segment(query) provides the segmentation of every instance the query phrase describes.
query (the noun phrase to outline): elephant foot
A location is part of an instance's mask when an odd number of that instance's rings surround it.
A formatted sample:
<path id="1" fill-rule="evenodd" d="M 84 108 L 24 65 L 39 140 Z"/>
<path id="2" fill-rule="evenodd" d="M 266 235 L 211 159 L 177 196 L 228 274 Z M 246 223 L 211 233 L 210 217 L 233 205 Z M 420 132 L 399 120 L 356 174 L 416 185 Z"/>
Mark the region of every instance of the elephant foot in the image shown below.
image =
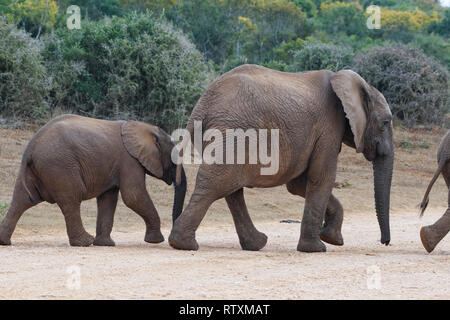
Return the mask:
<path id="1" fill-rule="evenodd" d="M 315 239 L 311 240 L 300 239 L 299 244 L 298 242 L 297 250 L 301 252 L 306 252 L 310 253 L 317 252 L 326 252 L 326 247 L 324 243 L 319 239 Z"/>
<path id="2" fill-rule="evenodd" d="M 325 242 L 334 245 L 338 246 L 342 246 L 344 243 L 342 235 L 340 230 L 333 229 L 329 227 L 324 227 L 326 228 L 323 228 L 320 235 L 320 239 Z"/>
<path id="3" fill-rule="evenodd" d="M 159 229 L 158 231 L 147 231 L 145 236 L 144 241 L 150 243 L 160 243 L 164 241 L 164 237 Z"/>
<path id="4" fill-rule="evenodd" d="M 185 236 L 180 232 L 179 232 L 172 230 L 171 234 L 169 236 L 169 243 L 173 248 L 181 250 L 190 250 L 197 251 L 199 247 L 197 242 L 195 239 L 195 235 L 193 236 Z"/>
<path id="5" fill-rule="evenodd" d="M 86 232 L 85 232 L 79 236 L 75 237 L 71 237 L 69 238 L 69 242 L 71 246 L 83 247 L 87 247 L 93 244 L 94 240 L 94 237 L 88 233 Z"/>
<path id="6" fill-rule="evenodd" d="M 427 227 L 422 227 L 420 231 L 420 237 L 423 245 L 427 252 L 430 253 L 432 252 L 441 239 L 440 237 L 436 238 L 435 233 L 431 226 L 425 226 Z"/>
<path id="7" fill-rule="evenodd" d="M 258 251 L 263 248 L 266 244 L 268 239 L 266 235 L 265 234 L 258 231 L 252 233 L 251 237 L 247 237 L 245 238 L 243 237 L 239 239 L 240 241 L 241 248 L 244 250 L 253 251 Z"/>
<path id="8" fill-rule="evenodd" d="M 5 228 L 0 226 L 0 245 L 11 245 L 11 233 L 6 230 L 5 229 Z"/>
<path id="9" fill-rule="evenodd" d="M 115 246 L 115 243 L 109 235 L 107 236 L 96 236 L 93 243 L 94 246 Z"/>
<path id="10" fill-rule="evenodd" d="M 11 241 L 10 238 L 12 237 L 5 235 L 4 235 L 0 233 L 0 245 L 5 245 L 3 246 L 10 245 L 11 245 Z"/>

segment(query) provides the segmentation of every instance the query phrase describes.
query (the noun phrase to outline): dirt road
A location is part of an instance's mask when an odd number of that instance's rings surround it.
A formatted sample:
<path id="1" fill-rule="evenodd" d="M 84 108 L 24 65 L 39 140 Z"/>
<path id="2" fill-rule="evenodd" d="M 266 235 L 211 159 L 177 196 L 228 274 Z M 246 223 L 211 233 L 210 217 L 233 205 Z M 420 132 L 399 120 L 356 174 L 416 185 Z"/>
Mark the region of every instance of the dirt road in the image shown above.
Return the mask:
<path id="1" fill-rule="evenodd" d="M 426 254 L 420 243 L 418 232 L 422 224 L 434 221 L 440 213 L 428 215 L 420 222 L 415 213 L 411 215 L 393 215 L 392 245 L 385 247 L 378 243 L 379 231 L 373 215 L 349 216 L 344 225 L 345 247 L 328 246 L 328 253 L 312 254 L 299 253 L 295 250 L 299 233 L 299 224 L 282 224 L 277 221 L 257 223 L 257 227 L 269 236 L 269 243 L 261 252 L 247 252 L 240 249 L 232 224 L 201 227 L 198 232 L 198 240 L 201 247 L 198 252 L 173 251 L 167 244 L 151 245 L 143 242 L 143 230 L 129 233 L 117 232 L 113 234 L 117 246 L 113 248 L 96 247 L 82 248 L 68 247 L 66 234 L 16 237 L 13 246 L 0 248 L 1 263 L 0 278 L 0 299 L 30 298 L 45 299 L 49 298 L 142 299 L 166 298 L 173 299 L 353 299 L 379 298 L 384 299 L 450 299 L 450 243 L 447 238 L 432 254 Z M 165 228 L 164 233 L 167 237 L 169 230 Z"/>

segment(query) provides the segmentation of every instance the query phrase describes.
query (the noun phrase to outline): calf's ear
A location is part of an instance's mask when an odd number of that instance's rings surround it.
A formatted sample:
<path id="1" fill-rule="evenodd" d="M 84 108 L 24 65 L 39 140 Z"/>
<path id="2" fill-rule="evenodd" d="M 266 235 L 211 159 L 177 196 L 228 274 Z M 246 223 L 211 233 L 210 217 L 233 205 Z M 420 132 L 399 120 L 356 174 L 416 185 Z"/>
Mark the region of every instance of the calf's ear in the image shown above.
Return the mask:
<path id="1" fill-rule="evenodd" d="M 124 145 L 128 153 L 139 161 L 141 165 L 145 167 L 148 171 L 158 178 L 163 178 L 163 168 L 161 158 L 160 146 L 158 140 L 158 128 L 154 126 L 142 122 L 132 121 L 125 121 L 121 127 L 121 134 Z"/>

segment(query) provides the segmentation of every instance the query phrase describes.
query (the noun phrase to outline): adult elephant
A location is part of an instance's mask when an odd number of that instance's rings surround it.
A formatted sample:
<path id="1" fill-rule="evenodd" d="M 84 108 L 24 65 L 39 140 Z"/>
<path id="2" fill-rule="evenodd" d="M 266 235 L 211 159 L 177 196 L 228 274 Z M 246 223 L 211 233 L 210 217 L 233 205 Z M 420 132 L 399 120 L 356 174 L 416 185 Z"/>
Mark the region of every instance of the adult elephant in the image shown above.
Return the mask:
<path id="1" fill-rule="evenodd" d="M 203 131 L 214 127 L 223 133 L 230 128 L 279 129 L 279 171 L 272 175 L 260 175 L 261 164 L 201 164 L 197 176 L 195 189 L 188 205 L 174 224 L 169 239 L 170 246 L 178 249 L 197 250 L 198 245 L 195 239 L 195 232 L 212 202 L 224 196 L 233 217 L 242 249 L 258 250 L 265 246 L 267 237 L 255 228 L 249 216 L 244 199 L 243 187 L 270 187 L 286 184 L 289 192 L 306 198 L 297 250 L 305 252 L 326 252 L 326 247 L 321 240 L 336 245 L 343 245 L 341 229 L 343 217 L 343 208 L 332 192 L 335 181 L 338 156 L 342 142 L 354 148 L 373 164 L 376 211 L 381 232 L 381 243 L 388 245 L 390 241 L 389 206 L 394 154 L 392 131 L 392 115 L 384 96 L 376 89 L 368 84 L 356 73 L 350 70 L 343 70 L 336 73 L 325 70 L 302 73 L 285 73 L 254 65 L 245 65 L 234 69 L 215 80 L 202 96 L 193 111 L 186 129 L 193 136 L 195 121 L 202 121 Z"/>
<path id="2" fill-rule="evenodd" d="M 160 231 L 160 218 L 146 190 L 144 175 L 148 174 L 164 181 L 169 185 L 174 182 L 176 174 L 176 166 L 171 160 L 171 152 L 174 145 L 173 139 L 160 128 L 142 122 L 130 121 L 112 121 L 100 120 L 73 115 L 64 115 L 53 119 L 39 130 L 32 138 L 25 149 L 15 186 L 11 205 L 6 216 L 0 225 L 0 245 L 10 245 L 11 236 L 19 219 L 25 210 L 43 201 L 58 204 L 65 218 L 70 246 L 88 246 L 92 244 L 102 246 L 114 246 L 114 241 L 110 238 L 119 190 L 125 204 L 144 219 L 146 226 L 145 242 L 153 243 L 163 242 L 164 238 Z M 80 202 L 97 197 L 98 216 L 95 239 L 84 230 L 80 215 Z M 182 211 L 186 188 L 185 175 L 182 169 L 180 182 L 175 188 L 173 211 L 174 221 Z"/>

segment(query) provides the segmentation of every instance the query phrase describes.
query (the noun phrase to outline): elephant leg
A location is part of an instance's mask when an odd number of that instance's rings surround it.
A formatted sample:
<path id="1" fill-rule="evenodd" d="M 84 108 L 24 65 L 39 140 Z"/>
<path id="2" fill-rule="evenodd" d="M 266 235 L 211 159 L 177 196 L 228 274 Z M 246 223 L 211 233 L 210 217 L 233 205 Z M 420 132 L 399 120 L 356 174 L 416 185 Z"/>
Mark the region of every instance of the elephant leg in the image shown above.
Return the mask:
<path id="1" fill-rule="evenodd" d="M 331 193 L 328 204 L 326 209 L 324 223 L 320 235 L 321 240 L 333 245 L 342 246 L 344 242 L 341 231 L 342 227 L 343 219 L 343 208 L 339 200 Z"/>
<path id="2" fill-rule="evenodd" d="M 195 233 L 211 204 L 216 200 L 229 195 L 235 191 L 242 188 L 242 186 L 233 186 L 227 185 L 227 181 L 235 181 L 227 178 L 235 173 L 231 169 L 228 172 L 222 171 L 213 165 L 201 165 L 198 172 L 194 191 L 188 204 L 182 213 L 174 223 L 169 239 L 169 243 L 173 248 L 183 250 L 198 250 L 198 244 L 195 238 Z M 217 172 L 221 172 L 219 176 Z"/>
<path id="3" fill-rule="evenodd" d="M 111 233 L 113 225 L 114 217 L 115 212 L 118 199 L 118 191 L 120 190 L 116 189 L 109 190 L 98 197 L 97 198 L 97 204 L 98 212 L 96 230 L 96 236 L 93 244 L 97 246 L 115 246 L 115 244 L 111 237 Z"/>
<path id="4" fill-rule="evenodd" d="M 90 246 L 94 241 L 94 237 L 88 233 L 86 231 L 82 223 L 80 212 L 80 202 L 76 202 L 62 203 L 57 202 L 60 208 L 63 213 L 65 219 L 67 232 L 69 238 L 69 242 L 71 246 L 84 246 L 82 247 Z"/>
<path id="5" fill-rule="evenodd" d="M 243 189 L 239 189 L 230 195 L 225 198 L 228 206 L 232 214 L 236 230 L 239 238 L 240 244 L 243 250 L 257 251 L 261 249 L 266 245 L 267 241 L 267 236 L 263 233 L 259 232 L 255 227 L 249 215 L 246 205 L 244 197 Z"/>
<path id="6" fill-rule="evenodd" d="M 438 220 L 432 225 L 422 227 L 420 231 L 420 237 L 423 245 L 427 252 L 432 252 L 439 242 L 447 235 L 450 230 L 450 189 L 449 187 L 448 196 L 448 208 L 442 217 Z M 449 176 L 450 178 L 450 171 L 448 166 L 446 166 L 443 171 L 443 176 L 448 187 L 450 182 Z"/>
<path id="7" fill-rule="evenodd" d="M 316 153 L 312 156 L 308 170 L 305 197 L 305 204 L 301 226 L 301 232 L 297 250 L 304 252 L 326 252 L 326 247 L 320 239 L 320 235 L 325 214 L 326 209 L 330 198 L 332 189 L 334 185 L 336 174 L 338 150 L 334 150 L 328 146 L 322 146 L 318 145 L 316 148 Z M 326 147 L 329 151 L 321 150 Z M 335 154 L 330 152 L 335 151 Z"/>
<path id="8" fill-rule="evenodd" d="M 150 243 L 160 243 L 164 241 L 164 237 L 161 232 L 161 223 L 156 209 L 145 187 L 145 176 L 144 173 L 138 177 L 130 175 L 131 179 L 125 179 L 125 181 L 121 181 L 120 192 L 125 205 L 142 217 L 146 225 L 146 232 L 144 241 Z M 137 180 L 133 180 L 133 178 L 137 178 Z"/>
<path id="9" fill-rule="evenodd" d="M 0 225 L 0 245 L 10 245 L 11 243 L 10 239 L 14 231 L 18 221 L 24 212 L 31 207 L 38 203 L 32 204 L 27 193 L 24 188 L 20 179 L 18 178 L 15 185 L 12 201 L 7 213 Z"/>
<path id="10" fill-rule="evenodd" d="M 423 245 L 427 252 L 432 252 L 439 242 L 447 235 L 450 230 L 450 207 L 442 217 L 438 220 L 432 225 L 426 226 L 421 228 L 420 233 L 420 237 Z"/>
<path id="11" fill-rule="evenodd" d="M 324 223 L 320 235 L 320 239 L 330 244 L 342 246 L 344 243 L 341 231 L 343 219 L 343 208 L 339 200 L 331 193 L 327 206 L 325 214 Z M 287 183 L 287 189 L 291 194 L 298 195 L 304 198 L 306 193 L 307 178 L 305 173 L 294 179 Z"/>

